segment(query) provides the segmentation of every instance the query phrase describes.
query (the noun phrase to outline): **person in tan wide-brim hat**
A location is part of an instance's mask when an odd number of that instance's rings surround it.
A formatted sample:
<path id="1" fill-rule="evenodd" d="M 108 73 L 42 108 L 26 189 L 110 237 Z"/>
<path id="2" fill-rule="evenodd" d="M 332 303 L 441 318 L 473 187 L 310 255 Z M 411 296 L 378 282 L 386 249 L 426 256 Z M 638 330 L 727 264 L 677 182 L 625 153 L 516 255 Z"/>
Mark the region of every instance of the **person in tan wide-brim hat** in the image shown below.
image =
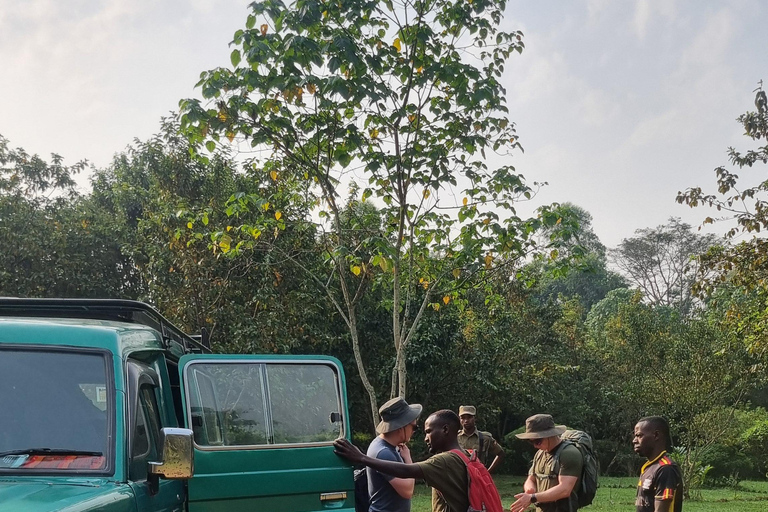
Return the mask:
<path id="1" fill-rule="evenodd" d="M 552 415 L 546 414 L 537 414 L 530 417 L 526 420 L 526 431 L 520 434 L 516 434 L 517 438 L 526 440 L 531 439 L 542 439 L 560 435 L 565 432 L 566 428 L 564 425 L 555 425 Z"/>
<path id="2" fill-rule="evenodd" d="M 537 450 L 528 477 L 523 486 L 523 493 L 515 495 L 516 500 L 510 507 L 510 512 L 522 512 L 531 505 L 535 505 L 537 512 L 575 512 L 578 508 L 578 499 L 575 492 L 581 477 L 584 460 L 580 450 L 571 443 L 563 443 L 560 436 L 568 429 L 563 425 L 556 425 L 552 416 L 548 414 L 536 414 L 526 419 L 525 432 L 516 435 L 517 438 L 530 442 Z"/>

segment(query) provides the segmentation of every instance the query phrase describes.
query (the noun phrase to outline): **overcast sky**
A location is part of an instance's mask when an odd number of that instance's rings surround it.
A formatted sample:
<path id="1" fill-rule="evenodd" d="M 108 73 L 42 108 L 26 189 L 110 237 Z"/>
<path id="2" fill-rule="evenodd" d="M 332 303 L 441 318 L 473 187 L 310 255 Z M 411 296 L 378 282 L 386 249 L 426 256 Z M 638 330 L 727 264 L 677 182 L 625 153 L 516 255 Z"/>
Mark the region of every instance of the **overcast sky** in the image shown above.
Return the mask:
<path id="1" fill-rule="evenodd" d="M 530 180 L 549 182 L 536 199 L 536 204 L 571 201 L 593 214 L 595 231 L 607 246 L 614 246 L 637 229 L 662 224 L 670 216 L 678 216 L 696 226 L 711 211 L 691 210 L 674 202 L 677 191 L 697 184 L 713 190 L 715 166 L 727 164 L 727 146 L 748 147 L 735 117 L 753 107 L 754 91 L 759 79 L 768 80 L 768 0 L 511 0 L 508 5 L 505 28 L 524 31 L 525 52 L 510 59 L 505 78 L 511 120 L 515 122 L 526 153 L 515 156 L 513 165 Z M 180 99 L 197 95 L 194 86 L 201 71 L 229 63 L 231 34 L 243 26 L 248 12 L 246 0 L 0 0 L 0 132 L 14 146 L 46 157 L 54 151 L 70 164 L 84 158 L 101 168 L 136 138 L 146 139 L 158 130 L 160 118 L 175 110 Z"/>

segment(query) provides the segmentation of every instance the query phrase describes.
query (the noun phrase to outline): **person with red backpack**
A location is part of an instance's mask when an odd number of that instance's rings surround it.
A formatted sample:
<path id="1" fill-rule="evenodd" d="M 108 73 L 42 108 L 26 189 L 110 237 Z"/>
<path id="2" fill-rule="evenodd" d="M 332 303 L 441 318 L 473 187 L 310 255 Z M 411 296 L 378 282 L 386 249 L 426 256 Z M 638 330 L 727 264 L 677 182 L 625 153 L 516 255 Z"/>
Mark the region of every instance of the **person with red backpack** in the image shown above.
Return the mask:
<path id="1" fill-rule="evenodd" d="M 403 463 L 372 458 L 365 455 L 346 439 L 337 439 L 334 443 L 335 453 L 357 464 L 363 464 L 380 472 L 401 478 L 413 478 L 424 479 L 428 485 L 433 486 L 432 501 L 432 512 L 502 512 L 501 501 L 492 479 L 486 468 L 477 459 L 475 454 L 470 454 L 459 447 L 457 436 L 461 425 L 458 415 L 450 410 L 440 410 L 429 416 L 425 423 L 425 440 L 432 456 L 425 461 L 416 463 Z"/>

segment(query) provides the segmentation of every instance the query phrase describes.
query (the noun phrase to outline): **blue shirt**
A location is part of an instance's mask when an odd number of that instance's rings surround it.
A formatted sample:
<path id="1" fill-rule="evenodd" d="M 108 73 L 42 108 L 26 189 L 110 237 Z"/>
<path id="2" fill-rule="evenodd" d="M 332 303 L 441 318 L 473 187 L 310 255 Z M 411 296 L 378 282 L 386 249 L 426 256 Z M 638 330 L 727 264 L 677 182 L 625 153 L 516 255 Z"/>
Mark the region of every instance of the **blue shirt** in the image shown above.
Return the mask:
<path id="1" fill-rule="evenodd" d="M 370 512 L 410 512 L 411 504 L 411 500 L 402 498 L 389 482 L 395 477 L 381 473 L 369 467 L 367 471 L 368 487 L 370 498 Z M 376 437 L 369 446 L 367 452 L 368 457 L 403 463 L 403 460 L 395 446 L 390 444 L 380 437 Z"/>

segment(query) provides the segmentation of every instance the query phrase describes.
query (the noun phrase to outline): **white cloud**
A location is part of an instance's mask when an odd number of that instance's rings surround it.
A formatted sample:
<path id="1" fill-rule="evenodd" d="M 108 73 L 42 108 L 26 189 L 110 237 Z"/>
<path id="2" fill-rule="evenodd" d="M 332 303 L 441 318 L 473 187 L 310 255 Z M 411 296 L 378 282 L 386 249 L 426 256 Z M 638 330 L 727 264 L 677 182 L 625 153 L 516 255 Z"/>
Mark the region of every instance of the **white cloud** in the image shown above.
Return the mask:
<path id="1" fill-rule="evenodd" d="M 647 32 L 647 26 L 651 16 L 651 8 L 649 0 L 638 0 L 635 7 L 635 13 L 633 22 L 635 30 L 640 39 L 644 39 Z"/>

